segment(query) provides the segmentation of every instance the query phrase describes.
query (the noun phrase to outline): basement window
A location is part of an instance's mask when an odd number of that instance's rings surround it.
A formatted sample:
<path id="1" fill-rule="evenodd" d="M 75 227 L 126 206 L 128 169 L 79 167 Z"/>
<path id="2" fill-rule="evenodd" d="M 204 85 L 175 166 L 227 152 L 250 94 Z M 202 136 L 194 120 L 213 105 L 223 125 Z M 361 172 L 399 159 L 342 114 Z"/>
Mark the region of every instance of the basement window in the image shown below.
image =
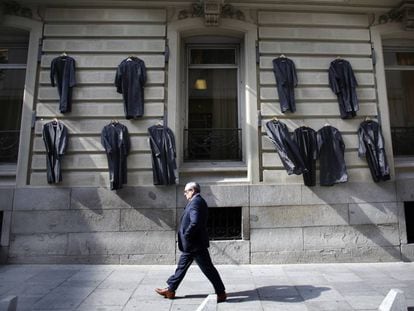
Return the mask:
<path id="1" fill-rule="evenodd" d="M 0 240 L 1 242 L 2 231 L 3 217 L 3 211 L 0 211 Z M 1 243 L 0 245 L 1 247 Z"/>
<path id="2" fill-rule="evenodd" d="M 404 202 L 405 215 L 406 227 L 407 239 L 407 243 L 414 243 L 414 201 L 410 201 L 412 202 Z"/>
<path id="3" fill-rule="evenodd" d="M 209 208 L 208 220 L 208 224 L 207 224 L 210 240 L 235 240 L 242 239 L 242 207 L 218 207 L 216 208 Z"/>

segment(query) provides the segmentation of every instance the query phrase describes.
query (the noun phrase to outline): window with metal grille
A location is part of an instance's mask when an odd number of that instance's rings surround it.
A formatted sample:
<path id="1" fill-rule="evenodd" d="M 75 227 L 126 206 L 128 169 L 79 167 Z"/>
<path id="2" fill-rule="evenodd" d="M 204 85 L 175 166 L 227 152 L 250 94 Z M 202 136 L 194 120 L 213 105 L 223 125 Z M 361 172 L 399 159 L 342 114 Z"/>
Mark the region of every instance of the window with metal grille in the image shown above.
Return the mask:
<path id="1" fill-rule="evenodd" d="M 208 231 L 210 240 L 231 240 L 242 239 L 242 207 L 220 207 L 216 208 L 209 208 L 208 221 Z"/>
<path id="2" fill-rule="evenodd" d="M 414 201 L 410 201 L 412 202 L 404 202 L 405 215 L 406 227 L 407 239 L 407 243 L 414 243 Z"/>

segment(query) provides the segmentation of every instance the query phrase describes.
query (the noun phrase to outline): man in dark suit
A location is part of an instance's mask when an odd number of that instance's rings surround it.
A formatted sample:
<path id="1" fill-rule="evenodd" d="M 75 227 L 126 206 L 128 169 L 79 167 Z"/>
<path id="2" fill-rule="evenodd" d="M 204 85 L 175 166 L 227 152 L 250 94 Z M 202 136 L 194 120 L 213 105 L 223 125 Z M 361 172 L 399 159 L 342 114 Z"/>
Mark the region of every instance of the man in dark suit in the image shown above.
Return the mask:
<path id="1" fill-rule="evenodd" d="M 207 230 L 208 207 L 205 201 L 200 194 L 200 187 L 198 183 L 190 182 L 185 186 L 184 195 L 188 201 L 181 219 L 181 223 L 178 235 L 178 247 L 182 253 L 179 260 L 175 273 L 167 280 L 168 288 L 156 288 L 155 291 L 166 298 L 173 299 L 175 296 L 175 292 L 185 275 L 188 269 L 194 260 L 212 284 L 217 295 L 217 302 L 224 302 L 227 297 L 224 285 L 217 270 L 212 263 L 208 249 L 209 245 L 209 240 Z"/>

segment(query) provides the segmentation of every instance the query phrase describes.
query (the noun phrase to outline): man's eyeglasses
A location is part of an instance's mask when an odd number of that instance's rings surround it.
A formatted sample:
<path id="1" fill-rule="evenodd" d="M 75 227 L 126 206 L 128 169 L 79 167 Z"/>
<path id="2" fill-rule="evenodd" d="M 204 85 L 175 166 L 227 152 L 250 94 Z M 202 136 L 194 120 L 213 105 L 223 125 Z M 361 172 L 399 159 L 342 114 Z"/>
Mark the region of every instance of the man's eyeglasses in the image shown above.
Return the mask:
<path id="1" fill-rule="evenodd" d="M 188 193 L 189 191 L 193 191 L 193 189 L 187 189 L 189 190 L 184 190 L 184 194 Z"/>

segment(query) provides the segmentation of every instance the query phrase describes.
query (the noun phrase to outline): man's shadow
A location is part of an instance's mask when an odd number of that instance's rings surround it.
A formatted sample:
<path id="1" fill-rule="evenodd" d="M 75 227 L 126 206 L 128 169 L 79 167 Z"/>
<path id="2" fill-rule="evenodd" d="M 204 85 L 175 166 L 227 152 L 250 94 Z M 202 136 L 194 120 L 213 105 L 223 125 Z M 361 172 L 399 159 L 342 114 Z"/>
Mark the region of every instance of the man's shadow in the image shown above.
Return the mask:
<path id="1" fill-rule="evenodd" d="M 316 287 L 312 285 L 273 285 L 269 286 L 264 286 L 260 287 L 250 290 L 235 292 L 228 292 L 228 298 L 226 302 L 231 303 L 238 303 L 252 301 L 274 301 L 287 303 L 291 303 L 302 302 L 306 300 L 312 299 L 320 296 L 323 292 L 331 290 L 331 288 L 325 287 Z"/>

